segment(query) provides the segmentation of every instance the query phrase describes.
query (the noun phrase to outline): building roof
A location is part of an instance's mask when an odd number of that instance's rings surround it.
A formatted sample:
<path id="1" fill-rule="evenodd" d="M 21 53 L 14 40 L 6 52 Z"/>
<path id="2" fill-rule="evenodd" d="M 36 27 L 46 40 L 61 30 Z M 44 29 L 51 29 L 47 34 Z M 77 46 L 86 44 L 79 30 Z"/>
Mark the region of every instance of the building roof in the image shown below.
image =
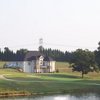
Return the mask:
<path id="1" fill-rule="evenodd" d="M 24 59 L 26 61 L 36 60 L 41 56 L 45 57 L 44 58 L 44 61 L 54 61 L 52 58 L 44 55 L 38 51 L 29 51 L 26 55 Z"/>
<path id="2" fill-rule="evenodd" d="M 31 59 L 36 60 L 36 58 L 41 56 L 41 53 L 38 51 L 29 51 L 26 55 L 24 60 L 28 61 L 26 60 L 33 60 Z"/>
<path id="3" fill-rule="evenodd" d="M 50 57 L 46 56 L 44 57 L 44 61 L 54 61 L 54 59 Z"/>

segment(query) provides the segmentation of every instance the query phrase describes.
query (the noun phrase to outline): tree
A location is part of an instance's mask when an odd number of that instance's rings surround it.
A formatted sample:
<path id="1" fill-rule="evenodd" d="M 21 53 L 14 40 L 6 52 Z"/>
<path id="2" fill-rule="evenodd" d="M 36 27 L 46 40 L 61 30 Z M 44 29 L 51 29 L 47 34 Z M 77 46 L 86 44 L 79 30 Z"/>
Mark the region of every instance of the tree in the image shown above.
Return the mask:
<path id="1" fill-rule="evenodd" d="M 70 63 L 72 62 L 73 58 L 73 52 L 69 52 L 67 51 L 66 50 L 64 60 Z"/>
<path id="2" fill-rule="evenodd" d="M 43 49 L 42 53 L 47 56 L 52 57 L 54 60 L 59 61 L 66 61 L 65 57 L 65 53 L 61 51 L 56 49 L 53 50 L 50 48 L 46 49 Z"/>
<path id="3" fill-rule="evenodd" d="M 42 53 L 44 48 L 42 47 L 44 46 L 39 46 L 39 48 L 38 48 L 41 53 Z"/>
<path id="4" fill-rule="evenodd" d="M 14 57 L 13 59 L 14 55 L 13 51 L 12 51 L 7 47 L 5 47 L 4 50 L 2 58 L 2 60 L 7 61 L 13 61 Z"/>
<path id="5" fill-rule="evenodd" d="M 95 58 L 98 65 L 100 71 L 100 41 L 98 44 L 99 46 L 95 52 L 94 51 L 95 55 Z"/>
<path id="6" fill-rule="evenodd" d="M 24 58 L 26 54 L 28 51 L 27 49 L 19 49 L 21 50 L 17 50 L 16 55 L 16 60 L 19 61 L 17 60 L 21 61 L 25 59 Z"/>
<path id="7" fill-rule="evenodd" d="M 84 74 L 88 74 L 86 73 L 96 71 L 97 67 L 96 65 L 94 52 L 92 52 L 88 50 L 77 49 L 73 54 L 73 63 L 72 61 L 73 65 L 72 63 L 72 69 L 73 71 L 77 71 L 81 72 L 82 76 L 83 79 L 84 75 Z"/>

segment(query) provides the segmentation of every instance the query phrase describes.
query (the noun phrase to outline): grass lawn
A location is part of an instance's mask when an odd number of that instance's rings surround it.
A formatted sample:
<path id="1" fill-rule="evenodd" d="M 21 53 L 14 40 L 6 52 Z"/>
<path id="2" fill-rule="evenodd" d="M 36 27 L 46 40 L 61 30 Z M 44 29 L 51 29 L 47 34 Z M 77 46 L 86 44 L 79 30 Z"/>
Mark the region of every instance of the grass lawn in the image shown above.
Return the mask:
<path id="1" fill-rule="evenodd" d="M 3 67 L 6 62 L 4 61 L 0 61 L 0 69 L 3 68 Z"/>
<path id="2" fill-rule="evenodd" d="M 62 64 L 63 68 L 66 68 L 66 72 L 60 73 L 26 73 L 18 72 L 17 70 L 13 69 L 0 69 L 0 74 L 4 76 L 4 77 L 8 79 L 9 80 L 3 79 L 1 76 L 0 81 L 0 93 L 20 93 L 24 92 L 22 93 L 40 94 L 58 93 L 68 93 L 85 92 L 99 92 L 100 94 L 100 73 L 90 73 L 87 75 L 85 75 L 84 79 L 81 78 L 81 74 L 77 72 L 72 72 L 70 68 L 68 67 L 66 67 L 66 63 L 64 63 Z M 56 65 L 58 64 L 59 65 L 58 67 L 60 71 L 60 69 L 61 64 L 59 61 Z M 68 72 L 67 70 L 68 68 Z M 57 69 L 57 66 L 56 67 Z"/>
<path id="3" fill-rule="evenodd" d="M 56 67 L 56 71 L 57 69 L 60 73 L 64 73 L 70 71 L 72 70 L 70 68 L 69 70 L 69 65 L 70 67 L 69 63 L 65 62 L 57 62 L 55 63 Z"/>

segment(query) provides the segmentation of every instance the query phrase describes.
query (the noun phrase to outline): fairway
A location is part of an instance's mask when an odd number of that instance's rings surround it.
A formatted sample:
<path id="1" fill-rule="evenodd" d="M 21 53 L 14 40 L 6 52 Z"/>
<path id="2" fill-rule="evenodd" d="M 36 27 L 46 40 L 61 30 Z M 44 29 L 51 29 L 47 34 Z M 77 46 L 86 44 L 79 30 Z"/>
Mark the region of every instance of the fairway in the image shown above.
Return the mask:
<path id="1" fill-rule="evenodd" d="M 83 79 L 81 77 L 81 73 L 77 72 L 73 72 L 70 70 L 72 69 L 67 66 L 66 67 L 66 63 L 58 62 L 56 63 L 59 65 L 55 67 L 60 69 L 61 64 L 63 64 L 63 68 L 66 68 L 66 73 L 65 71 L 61 73 L 62 72 L 56 73 L 26 73 L 20 72 L 15 69 L 0 69 L 0 91 L 1 95 L 6 93 L 7 94 L 13 94 L 11 93 L 20 94 L 22 93 L 27 94 L 37 95 L 40 94 L 47 94 L 64 93 L 68 93 L 85 92 L 99 92 L 100 94 L 100 73 L 95 73 L 95 72 L 85 75 Z"/>

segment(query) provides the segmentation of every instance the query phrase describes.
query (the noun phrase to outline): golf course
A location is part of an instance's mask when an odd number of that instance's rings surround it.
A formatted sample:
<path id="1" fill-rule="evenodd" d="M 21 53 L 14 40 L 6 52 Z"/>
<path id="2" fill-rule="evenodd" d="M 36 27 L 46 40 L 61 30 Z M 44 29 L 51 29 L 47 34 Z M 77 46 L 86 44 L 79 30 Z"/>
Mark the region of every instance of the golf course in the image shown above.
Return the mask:
<path id="1" fill-rule="evenodd" d="M 81 73 L 79 72 L 72 72 L 72 69 L 70 68 L 68 63 L 62 62 L 56 62 L 56 68 L 58 71 L 59 72 L 51 73 L 27 73 L 19 72 L 19 71 L 15 69 L 5 68 L 7 69 L 2 68 L 2 66 L 4 63 L 3 61 L 0 66 L 1 66 L 0 73 L 0 96 L 11 96 L 28 95 L 42 95 L 53 94 L 75 93 L 83 92 L 88 93 L 88 92 L 93 93 L 95 92 L 100 93 L 100 73 L 92 72 L 85 75 L 83 79 L 81 77 Z"/>

